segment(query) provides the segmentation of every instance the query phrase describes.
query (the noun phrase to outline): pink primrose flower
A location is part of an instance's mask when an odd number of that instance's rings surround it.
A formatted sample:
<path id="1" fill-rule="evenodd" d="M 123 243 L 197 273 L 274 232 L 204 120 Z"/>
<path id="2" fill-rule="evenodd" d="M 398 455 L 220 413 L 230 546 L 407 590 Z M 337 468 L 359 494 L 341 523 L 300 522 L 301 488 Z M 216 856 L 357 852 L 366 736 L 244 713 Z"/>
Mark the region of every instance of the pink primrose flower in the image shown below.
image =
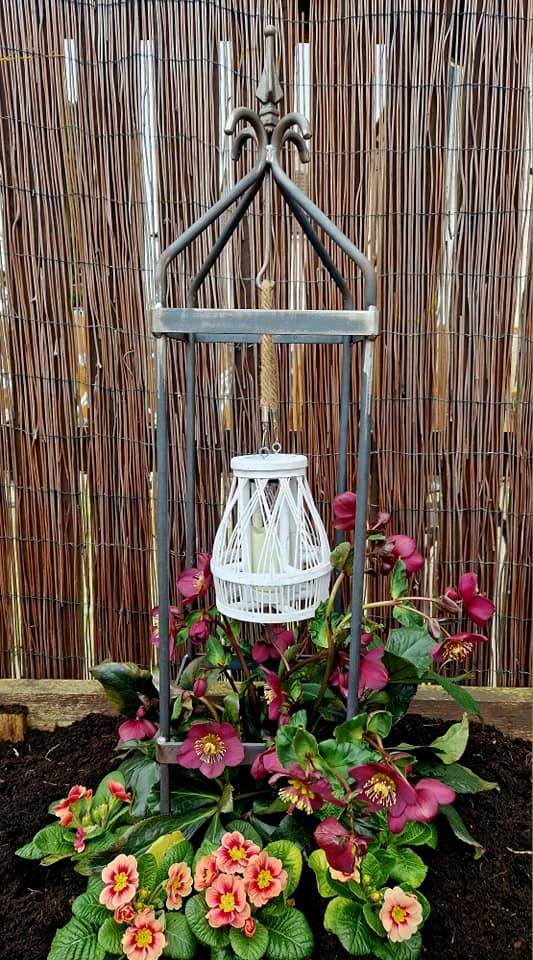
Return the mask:
<path id="1" fill-rule="evenodd" d="M 86 845 L 84 841 L 86 836 L 86 832 L 82 826 L 78 827 L 73 845 L 76 852 L 80 853 L 84 850 Z"/>
<path id="2" fill-rule="evenodd" d="M 397 886 L 385 891 L 383 903 L 379 913 L 379 917 L 387 933 L 388 939 L 393 942 L 399 942 L 408 940 L 415 934 L 422 921 L 422 908 L 414 893 L 405 893 L 401 887 Z"/>
<path id="3" fill-rule="evenodd" d="M 333 524 L 336 529 L 347 531 L 355 529 L 355 521 L 356 505 L 357 499 L 355 494 L 349 491 L 343 493 L 334 497 L 333 504 Z"/>
<path id="4" fill-rule="evenodd" d="M 282 861 L 277 858 L 269 856 L 267 852 L 263 850 L 252 857 L 244 873 L 244 881 L 246 892 L 252 904 L 256 907 L 262 907 L 270 900 L 278 896 L 287 886 L 288 875 L 284 869 Z"/>
<path id="5" fill-rule="evenodd" d="M 282 688 L 282 684 L 280 679 L 276 673 L 262 666 L 262 671 L 265 676 L 267 682 L 264 691 L 265 699 L 268 705 L 268 716 L 270 720 L 278 720 L 281 714 L 286 712 L 285 709 L 288 703 L 288 694 Z"/>
<path id="6" fill-rule="evenodd" d="M 414 789 L 400 773 L 386 764 L 377 761 L 351 768 L 349 775 L 356 781 L 358 788 L 358 798 L 366 802 L 369 808 L 369 812 L 375 812 L 384 809 L 393 811 L 395 816 L 400 814 L 408 803 L 413 805 L 416 801 L 416 794 Z"/>
<path id="7" fill-rule="evenodd" d="M 251 909 L 246 897 L 246 893 L 243 881 L 238 875 L 220 874 L 211 887 L 206 890 L 205 896 L 207 905 L 210 909 L 206 915 L 206 919 L 210 926 L 217 928 L 225 925 L 229 925 L 241 929 L 251 914 Z"/>
<path id="8" fill-rule="evenodd" d="M 136 913 L 133 903 L 129 902 L 115 909 L 114 914 L 114 918 L 115 922 L 120 924 L 125 923 L 129 924 L 134 920 Z"/>
<path id="9" fill-rule="evenodd" d="M 189 629 L 189 639 L 195 644 L 200 644 L 208 638 L 210 634 L 212 623 L 212 619 L 210 615 L 206 613 L 202 613 L 201 617 L 193 623 Z"/>
<path id="10" fill-rule="evenodd" d="M 466 632 L 463 632 L 448 636 L 434 647 L 430 651 L 437 665 L 449 662 L 461 663 L 471 655 L 474 649 L 475 643 L 488 642 L 488 638 L 484 636 Z"/>
<path id="11" fill-rule="evenodd" d="M 180 628 L 182 621 L 182 616 L 179 607 L 170 605 L 168 608 L 169 622 L 168 634 L 169 646 L 169 660 L 172 660 L 174 654 L 175 640 L 177 634 Z M 159 607 L 154 607 L 151 611 L 152 621 L 151 638 L 151 642 L 155 647 L 159 648 Z"/>
<path id="12" fill-rule="evenodd" d="M 415 796 L 414 802 L 406 804 L 400 812 L 394 812 L 394 808 L 388 810 L 388 825 L 391 833 L 399 833 L 408 821 L 427 822 L 433 820 L 437 813 L 439 804 L 448 804 L 453 802 L 456 796 L 455 791 L 437 780 L 430 778 L 425 778 L 414 784 Z"/>
<path id="13" fill-rule="evenodd" d="M 383 574 L 389 573 L 393 568 L 398 560 L 403 560 L 407 575 L 417 572 L 424 564 L 424 559 L 417 549 L 416 541 L 408 536 L 397 534 L 387 538 L 384 542 L 378 543 L 374 546 L 374 555 L 378 558 L 380 570 Z"/>
<path id="14" fill-rule="evenodd" d="M 495 611 L 495 607 L 492 601 L 483 594 L 477 592 L 477 575 L 473 573 L 469 573 L 460 575 L 457 592 L 449 587 L 445 592 L 445 597 L 449 597 L 453 601 L 462 600 L 464 609 L 467 614 L 470 618 L 477 626 L 484 627 L 486 623 L 493 615 Z"/>
<path id="15" fill-rule="evenodd" d="M 187 896 L 191 893 L 193 885 L 192 875 L 190 869 L 186 863 L 181 862 L 172 864 L 169 869 L 167 882 L 164 884 L 164 888 L 167 893 L 166 907 L 170 910 L 180 910 L 183 897 Z"/>
<path id="16" fill-rule="evenodd" d="M 194 888 L 198 891 L 206 889 L 213 884 L 219 874 L 215 854 L 209 854 L 203 856 L 198 862 L 195 869 L 194 882 Z"/>
<path id="17" fill-rule="evenodd" d="M 268 626 L 264 634 L 253 644 L 251 653 L 252 659 L 256 664 L 261 664 L 265 662 L 269 659 L 279 659 L 294 642 L 294 633 L 283 628 L 284 627 Z"/>
<path id="18" fill-rule="evenodd" d="M 145 908 L 135 915 L 132 925 L 127 928 L 122 938 L 122 949 L 128 960 L 158 960 L 167 944 L 167 939 L 163 932 L 164 928 L 162 923 L 155 918 L 155 914 L 149 908 Z"/>
<path id="19" fill-rule="evenodd" d="M 260 849 L 256 844 L 251 841 L 245 839 L 239 831 L 232 831 L 234 832 L 224 834 L 221 840 L 219 849 L 216 854 L 216 863 L 218 870 L 228 873 L 242 873 L 248 865 L 251 857 L 259 853 Z"/>
<path id="20" fill-rule="evenodd" d="M 137 869 L 137 859 L 131 855 L 118 854 L 102 871 L 101 876 L 105 885 L 99 896 L 99 902 L 109 909 L 114 910 L 133 900 L 138 886 L 139 879 Z"/>
<path id="21" fill-rule="evenodd" d="M 367 837 L 361 836 L 349 831 L 341 825 L 335 817 L 327 817 L 318 825 L 313 834 L 319 847 L 324 850 L 330 868 L 341 873 L 346 877 L 350 878 L 354 870 L 367 851 Z"/>
<path id="22" fill-rule="evenodd" d="M 212 582 L 212 576 L 210 568 L 210 555 L 206 554 L 198 554 L 198 566 L 184 570 L 177 579 L 176 584 L 179 591 L 183 597 L 183 603 L 187 604 L 205 595 Z"/>
<path id="23" fill-rule="evenodd" d="M 110 793 L 116 798 L 125 802 L 131 802 L 131 794 L 126 792 L 125 788 L 121 783 L 117 781 L 109 780 L 107 783 L 107 787 Z"/>
<path id="24" fill-rule="evenodd" d="M 157 733 L 157 725 L 144 717 L 146 710 L 142 705 L 137 711 L 135 720 L 131 719 L 120 724 L 118 729 L 119 733 L 119 744 L 135 739 L 139 740 L 152 738 Z"/>
<path id="25" fill-rule="evenodd" d="M 244 758 L 244 749 L 233 726 L 227 722 L 219 723 L 208 721 L 193 723 L 177 753 L 177 760 L 184 767 L 190 769 L 197 769 L 208 778 L 212 779 L 218 777 L 227 766 L 237 766 Z"/>

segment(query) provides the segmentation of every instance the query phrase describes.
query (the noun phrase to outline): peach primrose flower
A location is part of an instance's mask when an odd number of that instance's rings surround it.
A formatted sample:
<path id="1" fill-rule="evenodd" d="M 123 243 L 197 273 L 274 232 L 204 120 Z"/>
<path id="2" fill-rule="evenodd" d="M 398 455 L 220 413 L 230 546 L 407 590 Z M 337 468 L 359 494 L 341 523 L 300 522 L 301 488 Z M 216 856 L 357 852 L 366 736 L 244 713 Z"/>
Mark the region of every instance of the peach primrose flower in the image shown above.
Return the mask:
<path id="1" fill-rule="evenodd" d="M 67 798 L 61 799 L 58 804 L 52 806 L 52 811 L 59 819 L 59 826 L 66 826 L 72 821 L 73 817 L 71 808 L 77 801 L 83 798 L 91 799 L 93 795 L 93 790 L 80 785 L 75 785 L 70 790 Z"/>
<path id="2" fill-rule="evenodd" d="M 163 885 L 168 895 L 166 902 L 167 909 L 172 910 L 177 910 L 181 908 L 183 897 L 187 896 L 191 893 L 193 884 L 191 870 L 185 862 L 171 864 L 168 874 L 168 881 Z"/>
<path id="3" fill-rule="evenodd" d="M 243 928 L 246 920 L 251 916 L 251 909 L 246 897 L 245 887 L 242 879 L 236 875 L 226 874 L 220 874 L 212 886 L 207 889 L 205 895 L 207 905 L 210 909 L 206 915 L 206 919 L 210 926 L 216 928 L 228 925 L 238 928 Z"/>
<path id="4" fill-rule="evenodd" d="M 261 851 L 260 853 L 252 857 L 245 871 L 244 876 L 245 889 L 250 900 L 254 906 L 259 907 L 263 906 L 270 900 L 278 896 L 287 885 L 288 876 L 283 867 L 282 861 L 274 857 L 270 857 L 266 851 Z"/>
<path id="5" fill-rule="evenodd" d="M 126 903 L 114 910 L 114 921 L 119 924 L 126 923 L 131 924 L 135 917 L 136 913 L 135 909 L 132 903 Z"/>
<path id="6" fill-rule="evenodd" d="M 215 881 L 219 874 L 215 854 L 209 854 L 202 857 L 198 862 L 195 869 L 194 882 L 194 888 L 198 891 L 206 889 Z"/>
<path id="7" fill-rule="evenodd" d="M 401 887 L 397 886 L 385 891 L 383 903 L 379 913 L 379 917 L 387 933 L 387 938 L 393 942 L 406 941 L 414 935 L 422 921 L 422 908 L 414 893 L 405 893 Z"/>
<path id="8" fill-rule="evenodd" d="M 133 900 L 138 886 L 139 880 L 137 869 L 137 861 L 134 856 L 120 854 L 102 870 L 101 876 L 105 885 L 99 896 L 99 902 L 109 909 L 114 910 Z"/>
<path id="9" fill-rule="evenodd" d="M 131 801 L 131 794 L 127 792 L 124 787 L 121 783 L 117 781 L 109 780 L 107 784 L 108 791 L 115 797 L 120 800 L 127 802 Z"/>
<path id="10" fill-rule="evenodd" d="M 244 872 L 250 861 L 251 857 L 259 853 L 261 849 L 251 841 L 245 839 L 239 831 L 224 834 L 221 840 L 220 846 L 216 854 L 216 863 L 219 870 L 228 873 L 240 873 Z"/>
<path id="11" fill-rule="evenodd" d="M 154 914 L 149 908 L 145 908 L 136 914 L 133 920 L 133 925 L 128 927 L 122 938 L 122 949 L 128 960 L 158 960 L 167 944 L 167 939 L 163 932 L 163 924 L 155 918 Z"/>
<path id="12" fill-rule="evenodd" d="M 256 928 L 256 922 L 254 918 L 250 917 L 245 922 L 243 928 L 243 933 L 245 937 L 250 938 L 255 934 Z"/>

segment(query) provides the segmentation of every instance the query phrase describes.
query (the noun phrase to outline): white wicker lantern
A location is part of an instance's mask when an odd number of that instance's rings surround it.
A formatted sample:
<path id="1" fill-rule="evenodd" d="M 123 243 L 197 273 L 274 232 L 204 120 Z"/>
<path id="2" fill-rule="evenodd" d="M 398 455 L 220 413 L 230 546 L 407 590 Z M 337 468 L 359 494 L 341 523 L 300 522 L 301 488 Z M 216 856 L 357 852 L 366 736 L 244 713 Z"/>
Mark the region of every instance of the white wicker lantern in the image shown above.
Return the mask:
<path id="1" fill-rule="evenodd" d="M 216 594 L 216 603 L 219 611 L 238 620 L 262 623 L 294 622 L 311 618 L 318 604 L 328 597 L 331 566 L 329 560 L 330 548 L 325 530 L 314 503 L 306 478 L 307 457 L 300 455 L 274 453 L 234 457 L 231 463 L 234 476 L 226 507 L 214 541 L 211 564 Z"/>

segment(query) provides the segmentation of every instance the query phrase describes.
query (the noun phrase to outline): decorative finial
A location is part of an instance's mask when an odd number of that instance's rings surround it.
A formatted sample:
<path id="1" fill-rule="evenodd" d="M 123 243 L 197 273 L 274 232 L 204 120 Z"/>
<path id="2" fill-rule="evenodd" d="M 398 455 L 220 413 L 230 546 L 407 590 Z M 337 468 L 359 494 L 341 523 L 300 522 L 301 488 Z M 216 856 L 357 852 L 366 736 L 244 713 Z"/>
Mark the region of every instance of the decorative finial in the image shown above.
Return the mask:
<path id="1" fill-rule="evenodd" d="M 279 112 L 277 105 L 283 98 L 283 93 L 279 79 L 275 59 L 275 44 L 276 30 L 273 25 L 266 25 L 265 30 L 265 57 L 263 71 L 256 92 L 257 97 L 262 104 L 259 114 L 266 130 L 271 134 L 274 129 L 279 118 Z"/>

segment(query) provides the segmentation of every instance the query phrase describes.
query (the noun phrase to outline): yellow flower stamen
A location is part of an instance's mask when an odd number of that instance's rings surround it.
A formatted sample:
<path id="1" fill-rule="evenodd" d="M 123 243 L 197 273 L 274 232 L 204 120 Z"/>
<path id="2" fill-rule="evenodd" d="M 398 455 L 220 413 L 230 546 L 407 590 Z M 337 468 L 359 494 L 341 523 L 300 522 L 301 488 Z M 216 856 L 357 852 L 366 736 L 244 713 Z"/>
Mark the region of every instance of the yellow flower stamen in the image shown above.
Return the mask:
<path id="1" fill-rule="evenodd" d="M 235 899 L 232 893 L 224 893 L 220 898 L 220 909 L 225 913 L 232 912 L 235 908 Z"/>
<path id="2" fill-rule="evenodd" d="M 208 734 L 194 742 L 194 749 L 197 756 L 207 763 L 212 763 L 220 761 L 224 756 L 226 752 L 226 746 L 222 738 L 215 734 Z"/>
<path id="3" fill-rule="evenodd" d="M 364 787 L 364 791 L 370 800 L 384 806 L 392 806 L 396 801 L 397 788 L 393 779 L 385 774 L 374 774 Z"/>
<path id="4" fill-rule="evenodd" d="M 260 890 L 266 889 L 273 883 L 273 878 L 268 868 L 260 871 L 257 877 L 257 885 Z"/>
<path id="5" fill-rule="evenodd" d="M 391 912 L 392 918 L 395 923 L 403 923 L 407 914 L 407 912 L 399 906 L 395 905 Z"/>
<path id="6" fill-rule="evenodd" d="M 125 871 L 123 871 L 115 875 L 115 880 L 113 888 L 114 892 L 119 892 L 123 890 L 127 887 L 129 882 L 128 875 Z"/>
<path id="7" fill-rule="evenodd" d="M 152 943 L 153 939 L 152 932 L 147 928 L 141 928 L 136 935 L 135 942 L 137 947 L 147 947 Z"/>
<path id="8" fill-rule="evenodd" d="M 242 859 L 246 858 L 246 851 L 243 846 L 239 847 L 235 845 L 228 850 L 230 858 L 234 861 L 238 861 Z"/>

